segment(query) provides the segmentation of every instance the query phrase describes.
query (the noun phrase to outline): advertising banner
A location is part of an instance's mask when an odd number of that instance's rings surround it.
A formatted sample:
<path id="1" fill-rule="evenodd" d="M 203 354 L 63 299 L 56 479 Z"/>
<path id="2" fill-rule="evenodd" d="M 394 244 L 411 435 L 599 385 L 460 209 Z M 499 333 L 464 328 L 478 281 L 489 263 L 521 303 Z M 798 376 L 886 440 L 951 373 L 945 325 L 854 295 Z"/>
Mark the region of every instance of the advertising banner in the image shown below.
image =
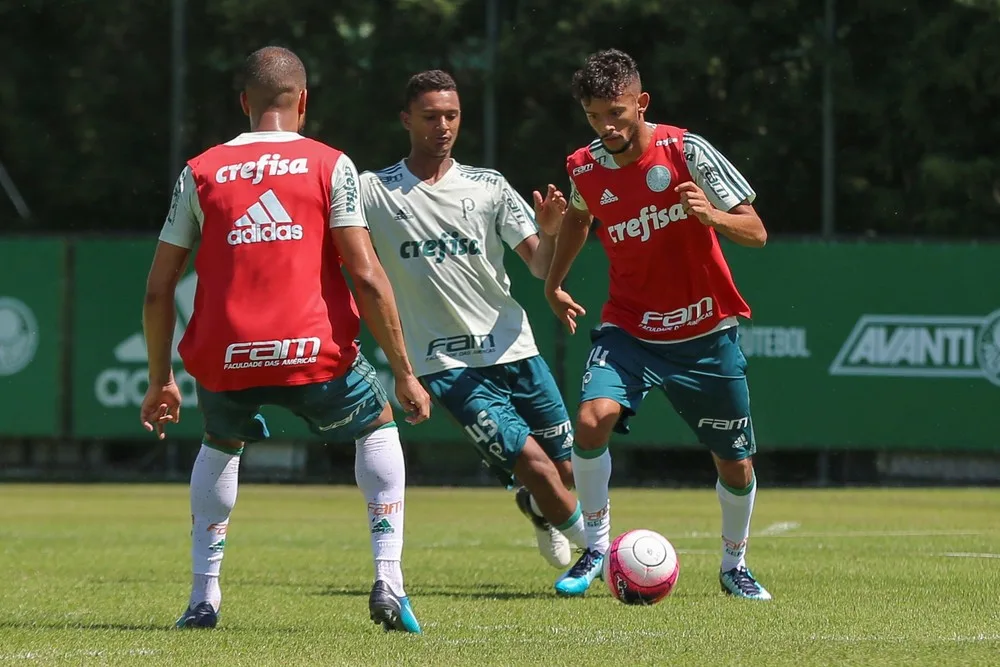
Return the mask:
<path id="1" fill-rule="evenodd" d="M 759 448 L 898 449 L 1000 451 L 1000 442 L 988 416 L 1000 400 L 1000 283 L 993 274 L 1000 263 L 1000 245 L 958 244 L 774 242 L 761 249 L 746 249 L 724 241 L 724 249 L 740 291 L 753 309 L 753 319 L 741 325 L 741 345 L 747 358 L 754 428 Z M 573 405 L 579 399 L 581 372 L 589 350 L 589 329 L 596 324 L 607 292 L 607 261 L 599 244 L 588 243 L 568 282 L 569 292 L 588 309 L 582 329 L 568 339 L 566 397 Z M 653 391 L 631 423 L 633 433 L 615 440 L 635 444 L 695 445 L 695 439 L 659 391 Z"/>
<path id="2" fill-rule="evenodd" d="M 62 344 L 65 270 L 65 242 L 61 240 L 37 239 L 2 239 L 0 243 L 0 436 L 58 436 L 62 433 L 64 396 L 62 389 L 63 348 Z"/>
<path id="3" fill-rule="evenodd" d="M 141 312 L 146 279 L 156 240 L 95 240 L 76 243 L 73 355 L 74 367 L 73 431 L 76 436 L 111 438 L 151 437 L 140 427 L 138 411 L 148 384 L 147 355 L 142 331 Z M 376 368 L 396 410 L 402 438 L 408 443 L 455 441 L 461 444 L 465 436 L 458 425 L 440 407 L 434 406 L 431 420 L 417 426 L 406 424 L 394 394 L 393 377 L 385 354 L 377 345 L 366 327 L 362 325 L 361 350 Z M 197 277 L 191 270 L 180 280 L 176 292 L 177 321 L 174 336 L 174 372 L 183 397 L 181 423 L 168 432 L 177 437 L 199 437 L 202 431 L 194 380 L 185 370 L 175 349 L 191 316 Z M 553 364 L 556 324 L 546 305 L 541 281 L 531 276 L 522 260 L 512 251 L 507 258 L 513 289 L 527 306 L 541 317 L 533 321 L 539 346 L 549 364 Z M 263 409 L 272 439 L 315 439 L 299 419 L 279 408 Z"/>

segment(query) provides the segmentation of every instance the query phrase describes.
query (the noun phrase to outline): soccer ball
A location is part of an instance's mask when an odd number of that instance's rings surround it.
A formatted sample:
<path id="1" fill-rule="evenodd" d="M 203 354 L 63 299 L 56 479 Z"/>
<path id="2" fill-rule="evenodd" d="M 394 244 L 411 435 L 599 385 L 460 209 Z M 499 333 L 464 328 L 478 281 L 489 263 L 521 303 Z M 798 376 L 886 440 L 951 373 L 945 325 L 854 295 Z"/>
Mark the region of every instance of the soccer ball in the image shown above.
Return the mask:
<path id="1" fill-rule="evenodd" d="M 679 562 L 672 544 L 663 536 L 651 530 L 638 529 L 625 532 L 614 539 L 605 555 L 603 566 L 603 577 L 612 595 L 621 602 L 631 605 L 654 605 L 672 592 L 679 575 Z"/>

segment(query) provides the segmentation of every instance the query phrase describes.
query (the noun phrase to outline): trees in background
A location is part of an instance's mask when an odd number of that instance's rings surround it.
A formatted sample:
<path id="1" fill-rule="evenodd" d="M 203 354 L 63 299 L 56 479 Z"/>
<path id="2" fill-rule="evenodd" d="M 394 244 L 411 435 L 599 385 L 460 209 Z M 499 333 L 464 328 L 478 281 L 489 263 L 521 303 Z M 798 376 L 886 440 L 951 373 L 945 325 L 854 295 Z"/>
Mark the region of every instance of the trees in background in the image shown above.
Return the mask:
<path id="1" fill-rule="evenodd" d="M 815 0 L 704 0 L 694 3 L 635 0 L 501 0 L 496 58 L 497 166 L 525 194 L 551 181 L 565 187 L 564 155 L 592 137 L 581 112 L 568 93 L 569 78 L 589 51 L 614 46 L 635 55 L 652 99 L 650 119 L 685 126 L 708 137 L 736 163 L 759 192 L 758 206 L 773 233 L 814 234 L 820 229 L 822 67 L 831 58 L 836 96 L 837 231 L 849 234 L 964 236 L 1000 236 L 1000 1 L 989 0 L 838 0 L 836 44 L 828 49 L 823 38 L 823 3 Z M 174 175 L 170 171 L 170 2 L 153 1 L 35 2 L 0 3 L 0 56 L 7 70 L 0 80 L 0 158 L 35 213 L 30 225 L 19 225 L 12 205 L 0 197 L 0 228 L 70 231 L 156 230 L 165 214 Z M 311 75 L 308 134 L 347 150 L 363 170 L 396 162 L 409 148 L 398 118 L 404 81 L 417 69 L 448 68 L 459 82 L 465 118 L 456 157 L 480 165 L 484 156 L 483 111 L 487 70 L 484 0 L 381 0 L 377 2 L 298 0 L 281 13 L 264 0 L 209 0 L 187 3 L 187 106 L 184 119 L 185 153 L 191 155 L 246 128 L 237 100 L 237 72 L 247 52 L 265 43 L 285 45 L 300 53 Z"/>

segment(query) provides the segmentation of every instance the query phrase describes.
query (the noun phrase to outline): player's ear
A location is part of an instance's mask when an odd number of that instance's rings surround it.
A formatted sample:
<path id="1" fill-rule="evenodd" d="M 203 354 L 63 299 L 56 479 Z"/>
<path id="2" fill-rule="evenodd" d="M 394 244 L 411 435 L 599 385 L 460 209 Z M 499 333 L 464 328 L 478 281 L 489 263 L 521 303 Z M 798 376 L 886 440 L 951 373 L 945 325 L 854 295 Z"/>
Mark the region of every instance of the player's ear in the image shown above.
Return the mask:
<path id="1" fill-rule="evenodd" d="M 650 99 L 648 92 L 642 91 L 637 98 L 637 107 L 639 112 L 644 114 L 649 105 Z"/>
<path id="2" fill-rule="evenodd" d="M 404 128 L 408 131 L 411 129 L 410 118 L 410 114 L 406 111 L 400 111 L 400 121 Z"/>
<path id="3" fill-rule="evenodd" d="M 307 101 L 307 90 L 303 89 L 300 93 L 298 103 L 298 112 L 299 116 L 304 116 L 306 111 Z"/>
<path id="4" fill-rule="evenodd" d="M 249 117 L 250 115 L 250 110 L 248 102 L 246 92 L 241 90 L 240 95 L 240 104 L 244 114 Z"/>

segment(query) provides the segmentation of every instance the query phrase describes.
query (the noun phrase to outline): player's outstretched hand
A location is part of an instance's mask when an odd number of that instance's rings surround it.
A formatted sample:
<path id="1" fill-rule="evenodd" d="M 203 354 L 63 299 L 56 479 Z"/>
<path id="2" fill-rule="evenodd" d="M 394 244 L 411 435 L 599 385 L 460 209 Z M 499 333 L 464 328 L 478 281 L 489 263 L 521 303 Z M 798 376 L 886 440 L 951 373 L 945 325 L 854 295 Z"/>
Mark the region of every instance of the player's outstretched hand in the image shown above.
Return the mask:
<path id="1" fill-rule="evenodd" d="M 175 382 L 172 380 L 162 386 L 149 386 L 141 405 L 140 412 L 141 422 L 148 432 L 156 431 L 158 439 L 164 439 L 165 435 L 164 430 L 167 423 L 180 423 L 181 394 Z"/>
<path id="2" fill-rule="evenodd" d="M 550 236 L 555 236 L 558 232 L 567 209 L 567 201 L 564 195 L 554 185 L 549 184 L 544 198 L 537 190 L 533 194 L 536 223 L 541 231 Z"/>
<path id="3" fill-rule="evenodd" d="M 679 184 L 674 191 L 680 194 L 680 200 L 683 207 L 686 212 L 694 214 L 702 224 L 709 226 L 715 226 L 714 214 L 716 210 L 706 196 L 703 190 L 690 180 Z"/>
<path id="4" fill-rule="evenodd" d="M 566 292 L 560 288 L 552 292 L 547 292 L 546 296 L 553 311 L 558 319 L 568 328 L 571 335 L 575 333 L 577 326 L 576 317 L 581 316 L 586 314 L 585 309 L 574 301 L 572 297 Z"/>
<path id="5" fill-rule="evenodd" d="M 397 400 L 407 414 L 406 421 L 411 424 L 417 424 L 429 419 L 431 408 L 431 400 L 429 395 L 414 375 L 409 375 L 395 378 L 395 392 Z"/>

